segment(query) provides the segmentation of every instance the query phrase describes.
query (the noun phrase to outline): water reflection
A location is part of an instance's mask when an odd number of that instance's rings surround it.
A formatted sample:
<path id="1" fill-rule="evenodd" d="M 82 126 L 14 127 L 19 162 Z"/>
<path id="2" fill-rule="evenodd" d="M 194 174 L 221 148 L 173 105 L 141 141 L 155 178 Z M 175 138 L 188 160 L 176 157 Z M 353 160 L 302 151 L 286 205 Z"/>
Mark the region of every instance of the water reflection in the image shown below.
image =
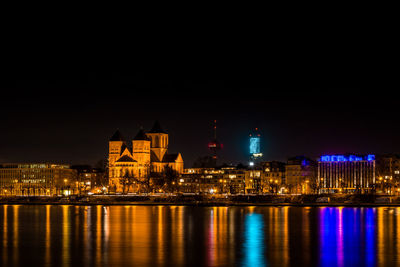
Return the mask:
<path id="1" fill-rule="evenodd" d="M 376 223 L 375 208 L 320 208 L 319 213 L 320 266 L 343 266 L 347 265 L 364 266 L 376 266 L 376 261 L 375 241 L 376 235 L 375 227 Z M 378 224 L 383 227 L 382 223 Z M 377 254 L 380 255 L 382 251 Z"/>
<path id="2" fill-rule="evenodd" d="M 121 266 L 260 266 L 268 265 L 275 266 L 392 266 L 399 265 L 400 239 L 400 208 L 339 208 L 325 207 L 321 208 L 279 207 L 206 207 L 162 206 L 55 206 L 5 205 L 0 208 L 1 266 L 33 265 L 62 266 L 104 266 L 108 265 Z"/>
<path id="3" fill-rule="evenodd" d="M 70 226 L 70 219 L 69 206 L 61 206 L 62 210 L 62 216 L 63 220 L 62 223 L 62 260 L 63 266 L 69 266 L 70 262 Z"/>
<path id="4" fill-rule="evenodd" d="M 369 266 L 375 266 L 376 262 L 376 256 L 375 258 L 376 252 L 376 236 L 375 229 L 376 211 L 377 210 L 369 208 L 371 209 L 366 209 L 366 218 L 365 229 L 366 243 L 365 247 L 366 261 L 366 265 Z"/>
<path id="5" fill-rule="evenodd" d="M 48 264 L 48 266 L 51 262 L 51 254 L 50 250 L 51 246 L 51 234 L 50 236 L 51 231 L 51 227 L 50 210 L 51 206 L 47 204 L 46 209 L 46 220 L 45 239 L 45 264 Z"/>
<path id="6" fill-rule="evenodd" d="M 243 265 L 248 266 L 265 266 L 264 248 L 265 250 L 264 235 L 264 228 L 263 230 L 264 225 L 262 215 L 254 213 L 246 214 L 244 225 L 245 228 L 244 233 L 243 255 L 244 253 Z"/>
<path id="7" fill-rule="evenodd" d="M 3 208 L 3 219 L 2 230 L 3 228 L 2 237 L 3 241 L 2 244 L 3 248 L 2 253 L 2 262 L 5 264 L 9 263 L 8 262 L 8 250 L 7 252 L 8 246 L 8 232 L 9 234 L 8 225 L 8 205 L 4 205 Z"/>

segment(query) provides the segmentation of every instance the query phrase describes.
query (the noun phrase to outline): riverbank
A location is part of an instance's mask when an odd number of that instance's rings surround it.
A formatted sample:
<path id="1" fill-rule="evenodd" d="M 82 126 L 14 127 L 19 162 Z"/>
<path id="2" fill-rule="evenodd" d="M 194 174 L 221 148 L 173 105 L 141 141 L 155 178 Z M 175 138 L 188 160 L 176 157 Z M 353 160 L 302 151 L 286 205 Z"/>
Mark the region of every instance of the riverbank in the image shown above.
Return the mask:
<path id="1" fill-rule="evenodd" d="M 157 196 L 138 195 L 132 196 L 128 195 L 124 196 L 118 195 L 99 195 L 97 196 L 82 196 L 60 197 L 20 197 L 16 196 L 10 197 L 0 197 L 0 205 L 80 205 L 84 206 L 93 205 L 105 205 L 109 206 L 120 205 L 132 205 L 153 206 L 157 205 L 174 206 L 276 206 L 284 206 L 315 207 L 325 206 L 340 207 L 374 207 L 385 206 L 400 207 L 400 198 L 396 196 L 364 195 L 298 195 L 294 196 L 286 195 L 249 195 L 219 196 L 221 197 L 194 195 L 187 196 L 183 195 Z"/>
<path id="2" fill-rule="evenodd" d="M 100 205 L 107 206 L 185 206 L 208 207 L 234 207 L 243 206 L 247 207 L 252 206 L 289 207 L 400 207 L 400 204 L 385 203 L 381 204 L 371 203 L 354 204 L 344 203 L 303 203 L 301 204 L 287 203 L 224 203 L 215 202 L 215 203 L 209 202 L 211 203 L 168 203 L 146 202 L 127 202 L 105 203 L 91 203 L 71 202 L 67 203 L 53 202 L 22 202 L 18 203 L 12 202 L 14 203 L 0 203 L 0 206 L 9 205 L 61 205 L 84 206 L 96 206 Z"/>

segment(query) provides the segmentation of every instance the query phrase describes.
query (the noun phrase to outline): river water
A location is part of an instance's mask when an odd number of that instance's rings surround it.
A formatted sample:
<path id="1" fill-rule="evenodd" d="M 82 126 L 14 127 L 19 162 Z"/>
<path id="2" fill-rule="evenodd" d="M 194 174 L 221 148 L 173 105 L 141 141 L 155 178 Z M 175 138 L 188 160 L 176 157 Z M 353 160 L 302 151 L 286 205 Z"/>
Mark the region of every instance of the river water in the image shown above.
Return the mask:
<path id="1" fill-rule="evenodd" d="M 393 266 L 400 265 L 400 208 L 379 207 L 367 208 L 335 207 L 201 207 L 179 206 L 112 206 L 2 205 L 0 209 L 0 253 L 2 266 L 176 266 L 357 266 Z"/>

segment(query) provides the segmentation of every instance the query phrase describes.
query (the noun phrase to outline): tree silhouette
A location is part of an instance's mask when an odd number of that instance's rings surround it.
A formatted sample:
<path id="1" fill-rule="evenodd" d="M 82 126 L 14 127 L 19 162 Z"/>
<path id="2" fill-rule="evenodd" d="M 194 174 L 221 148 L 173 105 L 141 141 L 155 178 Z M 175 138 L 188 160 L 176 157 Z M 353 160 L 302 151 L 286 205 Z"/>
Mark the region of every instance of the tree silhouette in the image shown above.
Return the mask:
<path id="1" fill-rule="evenodd" d="M 318 192 L 319 187 L 317 182 L 313 180 L 309 183 L 310 188 L 314 194 Z"/>
<path id="2" fill-rule="evenodd" d="M 152 189 L 157 191 L 162 190 L 163 190 L 165 183 L 165 179 L 163 177 L 162 173 L 155 172 L 151 172 L 150 175 L 151 179 L 151 183 Z"/>
<path id="3" fill-rule="evenodd" d="M 170 166 L 168 165 L 164 167 L 163 173 L 164 185 L 168 191 L 172 193 L 173 192 L 176 190 L 177 180 L 177 176 L 178 178 L 177 172 Z"/>
<path id="4" fill-rule="evenodd" d="M 136 179 L 133 173 L 131 173 L 127 170 L 126 170 L 123 176 L 119 179 L 119 183 L 122 185 L 123 189 L 123 194 L 129 193 L 129 190 L 132 185 L 136 183 Z M 127 187 L 127 192 L 125 192 L 125 190 Z"/>
<path id="5" fill-rule="evenodd" d="M 145 187 L 148 194 L 149 193 L 152 191 L 151 174 L 152 176 L 150 165 L 149 163 L 146 167 L 145 172 L 143 176 L 143 180 L 139 182 L 141 182 Z"/>

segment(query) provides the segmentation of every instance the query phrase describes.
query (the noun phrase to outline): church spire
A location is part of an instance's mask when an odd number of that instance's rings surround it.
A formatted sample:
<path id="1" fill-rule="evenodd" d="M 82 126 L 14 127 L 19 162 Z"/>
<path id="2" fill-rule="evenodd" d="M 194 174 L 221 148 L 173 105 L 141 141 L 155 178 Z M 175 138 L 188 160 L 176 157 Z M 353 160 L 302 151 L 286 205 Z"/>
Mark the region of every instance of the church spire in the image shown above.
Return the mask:
<path id="1" fill-rule="evenodd" d="M 141 127 L 139 131 L 136 136 L 135 136 L 133 140 L 144 140 L 149 141 L 149 139 L 146 135 L 142 127 Z"/>
<path id="2" fill-rule="evenodd" d="M 119 130 L 118 128 L 112 137 L 111 137 L 109 141 L 125 141 L 125 140 Z"/>
<path id="3" fill-rule="evenodd" d="M 156 120 L 152 128 L 149 132 L 150 133 L 166 133 L 161 127 L 159 122 L 160 121 Z"/>

